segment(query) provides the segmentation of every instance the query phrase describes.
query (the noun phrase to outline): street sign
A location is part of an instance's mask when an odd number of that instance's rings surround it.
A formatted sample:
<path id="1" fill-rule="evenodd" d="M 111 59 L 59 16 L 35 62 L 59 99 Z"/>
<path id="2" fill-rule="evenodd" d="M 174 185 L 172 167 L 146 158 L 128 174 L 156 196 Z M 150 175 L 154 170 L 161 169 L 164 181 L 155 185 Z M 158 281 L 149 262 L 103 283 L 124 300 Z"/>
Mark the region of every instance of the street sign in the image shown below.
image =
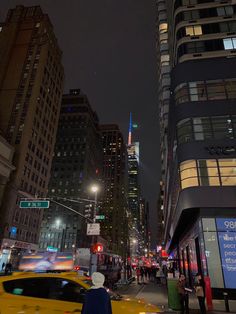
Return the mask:
<path id="1" fill-rule="evenodd" d="M 105 219 L 105 215 L 96 215 L 96 220 L 104 220 Z"/>
<path id="2" fill-rule="evenodd" d="M 20 208 L 49 208 L 50 201 L 49 203 L 49 201 L 41 200 L 31 200 L 27 201 L 28 200 L 24 201 L 20 201 Z"/>
<path id="3" fill-rule="evenodd" d="M 87 235 L 100 235 L 100 223 L 93 223 L 91 224 L 87 224 Z"/>
<path id="4" fill-rule="evenodd" d="M 58 248 L 56 248 L 52 246 L 47 246 L 47 249 L 45 249 L 49 252 L 58 252 Z"/>

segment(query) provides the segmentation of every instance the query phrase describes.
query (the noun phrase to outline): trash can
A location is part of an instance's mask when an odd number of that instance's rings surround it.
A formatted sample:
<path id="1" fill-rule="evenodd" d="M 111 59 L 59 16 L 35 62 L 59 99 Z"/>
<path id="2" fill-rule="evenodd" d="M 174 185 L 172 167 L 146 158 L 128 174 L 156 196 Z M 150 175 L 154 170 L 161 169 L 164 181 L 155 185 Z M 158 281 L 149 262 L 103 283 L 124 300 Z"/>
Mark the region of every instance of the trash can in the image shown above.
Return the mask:
<path id="1" fill-rule="evenodd" d="M 178 292 L 177 285 L 178 279 L 176 278 L 167 278 L 167 282 L 168 296 L 168 306 L 173 310 L 181 310 L 181 306 Z"/>

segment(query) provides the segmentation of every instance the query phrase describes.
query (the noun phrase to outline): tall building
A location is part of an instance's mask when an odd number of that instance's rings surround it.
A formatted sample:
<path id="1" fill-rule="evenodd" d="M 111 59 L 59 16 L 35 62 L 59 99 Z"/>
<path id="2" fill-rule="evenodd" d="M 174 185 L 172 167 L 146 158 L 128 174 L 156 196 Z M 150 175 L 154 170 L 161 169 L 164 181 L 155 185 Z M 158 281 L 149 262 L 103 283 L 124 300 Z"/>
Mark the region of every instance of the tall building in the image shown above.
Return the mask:
<path id="1" fill-rule="evenodd" d="M 147 255 L 150 251 L 150 225 L 149 218 L 150 220 L 149 211 L 149 203 L 143 198 L 141 198 L 139 204 L 140 204 L 139 219 L 139 243 L 140 251 L 141 255 Z"/>
<path id="2" fill-rule="evenodd" d="M 160 182 L 159 197 L 157 203 L 157 246 L 161 247 L 164 243 L 164 229 L 165 231 L 164 222 L 164 202 L 163 198 L 164 194 L 164 190 L 162 185 L 162 181 Z"/>
<path id="3" fill-rule="evenodd" d="M 140 224 L 139 218 L 140 208 L 140 196 L 139 173 L 139 142 L 132 142 L 132 115 L 130 114 L 129 132 L 127 149 L 128 155 L 128 209 L 130 225 L 131 232 L 130 230 L 131 242 L 130 240 L 131 248 L 131 254 L 133 255 L 140 254 L 139 247 L 140 232 L 139 228 Z"/>
<path id="4" fill-rule="evenodd" d="M 5 135 L 8 142 L 14 147 L 15 151 L 13 162 L 16 168 L 7 186 L 1 208 L 1 231 L 0 235 L 1 243 L 1 249 L 7 251 L 13 264 L 16 264 L 21 252 L 27 249 L 32 250 L 37 249 L 39 231 L 42 215 L 42 209 L 19 209 L 19 202 L 21 198 L 46 197 L 53 153 L 60 108 L 64 77 L 63 67 L 61 62 L 62 54 L 55 37 L 52 25 L 47 14 L 43 13 L 39 6 L 28 7 L 19 6 L 9 11 L 5 22 L 1 24 L 0 30 L 0 127 Z"/>
<path id="5" fill-rule="evenodd" d="M 162 15 L 161 6 L 164 11 L 167 4 L 167 11 L 169 30 L 168 42 L 169 46 L 171 71 L 171 95 L 168 122 L 168 155 L 166 173 L 164 180 L 165 189 L 164 204 L 165 238 L 166 245 L 173 258 L 177 259 L 181 271 L 187 276 L 189 283 L 193 285 L 193 278 L 197 271 L 210 278 L 215 298 L 225 290 L 235 294 L 236 284 L 235 252 L 236 242 L 236 145 L 236 109 L 235 105 L 236 93 L 236 75 L 234 70 L 236 66 L 236 5 L 234 1 L 186 0 L 166 1 L 158 0 L 159 19 Z"/>
<path id="6" fill-rule="evenodd" d="M 105 220 L 101 221 L 102 235 L 109 243 L 110 249 L 115 253 L 121 254 L 125 258 L 127 254 L 128 238 L 129 237 L 128 230 L 127 181 L 127 152 L 122 133 L 117 125 L 108 124 L 106 125 L 101 125 L 100 128 L 102 137 L 103 149 L 103 172 L 102 170 L 104 185 L 103 183 L 104 189 L 103 200 L 101 208 L 101 214 L 105 215 Z"/>
<path id="7" fill-rule="evenodd" d="M 170 65 L 169 42 L 168 26 L 167 15 L 166 0 L 161 1 L 157 1 L 157 59 L 158 65 L 157 69 L 158 73 L 158 100 L 159 112 L 160 134 L 160 150 L 161 170 L 160 179 L 161 183 L 159 192 L 158 205 L 158 220 L 157 224 L 158 246 L 163 242 L 163 226 L 162 221 L 164 221 L 163 212 L 163 203 L 168 194 L 168 188 L 166 185 L 167 168 L 168 158 L 168 121 L 169 117 L 170 95 L 170 88 L 171 82 L 170 75 L 171 69 Z M 165 217 L 165 221 L 167 221 L 169 217 Z"/>
<path id="8" fill-rule="evenodd" d="M 1 206 L 6 186 L 9 180 L 11 172 L 16 169 L 12 163 L 14 151 L 13 147 L 8 143 L 0 133 L 0 206 Z"/>
<path id="9" fill-rule="evenodd" d="M 89 103 L 87 96 L 78 89 L 72 89 L 69 94 L 63 95 L 55 148 L 48 194 L 50 198 L 55 198 L 59 197 L 69 199 L 78 200 L 78 203 L 63 200 L 59 198 L 56 200 L 60 203 L 71 207 L 83 215 L 87 214 L 88 206 L 94 204 L 83 200 L 95 198 L 90 190 L 93 183 L 98 182 L 101 174 L 102 162 L 102 148 L 97 115 L 92 109 Z M 40 235 L 40 249 L 46 250 L 49 245 L 61 251 L 70 251 L 76 248 L 90 245 L 89 239 L 86 235 L 85 222 L 86 220 L 77 214 L 52 202 L 50 208 L 45 210 Z"/>

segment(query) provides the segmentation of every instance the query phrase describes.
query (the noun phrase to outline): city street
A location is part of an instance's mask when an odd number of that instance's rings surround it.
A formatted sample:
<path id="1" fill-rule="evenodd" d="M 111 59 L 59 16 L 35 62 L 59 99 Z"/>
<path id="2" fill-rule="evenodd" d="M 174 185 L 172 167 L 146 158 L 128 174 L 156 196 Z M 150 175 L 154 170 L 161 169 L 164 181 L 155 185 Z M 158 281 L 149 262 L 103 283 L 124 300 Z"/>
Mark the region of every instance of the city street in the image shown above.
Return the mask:
<path id="1" fill-rule="evenodd" d="M 147 281 L 144 285 L 138 285 L 136 281 L 131 284 L 118 290 L 122 295 L 133 297 L 141 299 L 145 299 L 148 302 L 158 306 L 161 311 L 168 313 L 173 313 L 176 312 L 168 308 L 168 295 L 166 286 L 160 286 L 155 283 Z M 216 313 L 220 314 L 226 313 L 225 310 L 224 301 L 220 300 L 213 300 L 213 310 L 209 313 Z M 200 313 L 197 299 L 193 293 L 190 297 L 190 313 Z M 229 301 L 230 313 L 236 313 L 236 301 Z"/>

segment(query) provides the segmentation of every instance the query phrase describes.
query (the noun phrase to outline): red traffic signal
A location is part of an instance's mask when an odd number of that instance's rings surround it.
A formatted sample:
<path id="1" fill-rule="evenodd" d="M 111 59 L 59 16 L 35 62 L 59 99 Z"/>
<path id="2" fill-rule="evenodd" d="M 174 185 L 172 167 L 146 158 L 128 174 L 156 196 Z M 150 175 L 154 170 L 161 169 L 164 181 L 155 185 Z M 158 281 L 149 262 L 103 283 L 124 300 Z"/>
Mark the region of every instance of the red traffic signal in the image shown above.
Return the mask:
<path id="1" fill-rule="evenodd" d="M 99 253 L 103 252 L 103 245 L 99 243 L 97 243 L 93 245 L 92 250 L 93 253 Z"/>

